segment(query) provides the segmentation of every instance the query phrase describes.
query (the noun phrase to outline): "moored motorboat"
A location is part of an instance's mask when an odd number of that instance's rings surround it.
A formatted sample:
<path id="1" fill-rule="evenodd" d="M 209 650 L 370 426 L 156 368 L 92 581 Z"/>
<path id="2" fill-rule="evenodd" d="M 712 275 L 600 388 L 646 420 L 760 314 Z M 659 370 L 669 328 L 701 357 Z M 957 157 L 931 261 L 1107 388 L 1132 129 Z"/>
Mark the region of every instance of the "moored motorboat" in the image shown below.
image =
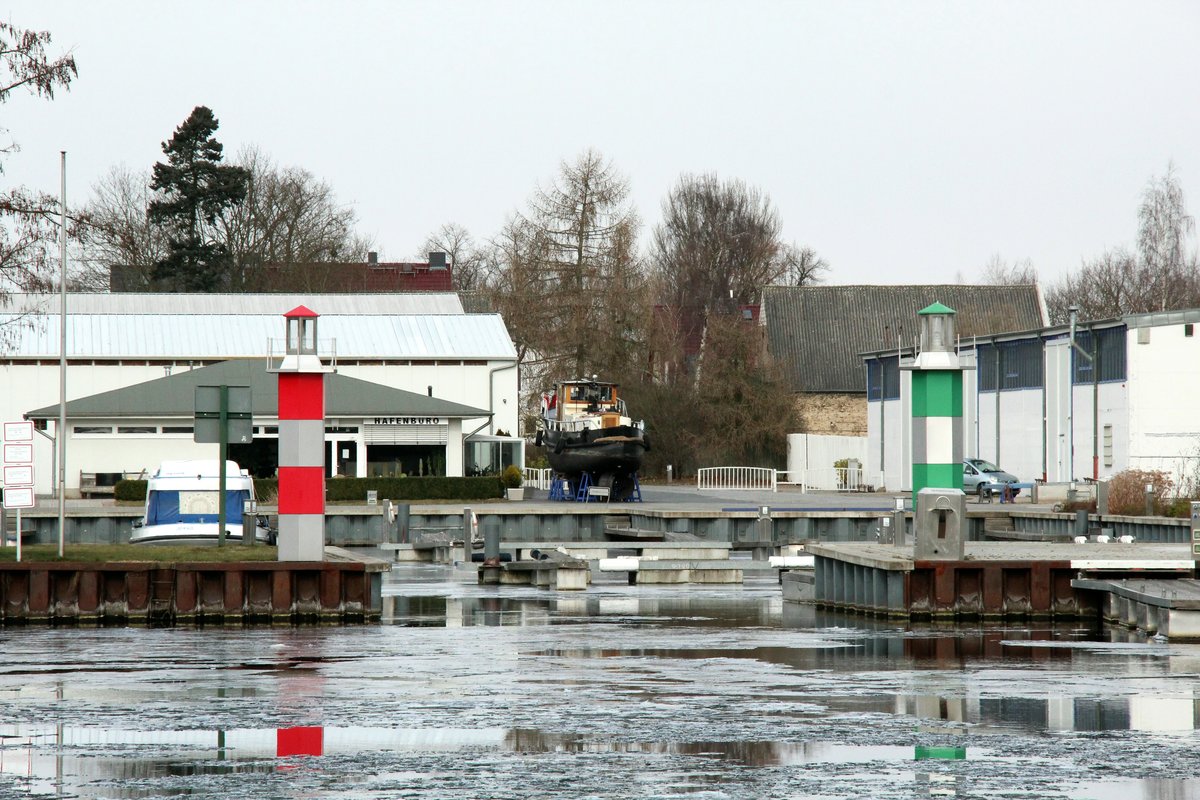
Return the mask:
<path id="1" fill-rule="evenodd" d="M 219 509 L 220 461 L 215 460 L 164 461 L 148 481 L 144 518 L 135 523 L 130 543 L 151 544 L 205 545 L 218 543 L 220 534 Z M 234 461 L 227 461 L 225 484 L 226 515 L 225 536 L 230 541 L 241 542 L 243 538 L 243 514 L 246 501 L 255 501 L 253 478 Z M 262 517 L 257 517 L 254 528 L 256 542 L 274 544 L 274 535 Z"/>

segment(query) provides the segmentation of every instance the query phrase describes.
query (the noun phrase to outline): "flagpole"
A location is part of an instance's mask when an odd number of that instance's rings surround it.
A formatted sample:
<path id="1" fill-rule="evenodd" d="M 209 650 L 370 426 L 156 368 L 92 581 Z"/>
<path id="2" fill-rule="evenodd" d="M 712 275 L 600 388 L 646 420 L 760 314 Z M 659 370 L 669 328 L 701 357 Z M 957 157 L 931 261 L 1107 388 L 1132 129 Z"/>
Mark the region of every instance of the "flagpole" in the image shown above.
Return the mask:
<path id="1" fill-rule="evenodd" d="M 58 470 L 58 558 L 64 557 L 65 528 L 66 420 L 66 358 L 67 336 L 66 320 L 67 272 L 67 216 L 66 183 L 66 151 L 60 151 L 61 162 L 60 243 L 60 318 L 59 411 L 58 427 L 55 444 L 58 450 L 57 466 Z"/>

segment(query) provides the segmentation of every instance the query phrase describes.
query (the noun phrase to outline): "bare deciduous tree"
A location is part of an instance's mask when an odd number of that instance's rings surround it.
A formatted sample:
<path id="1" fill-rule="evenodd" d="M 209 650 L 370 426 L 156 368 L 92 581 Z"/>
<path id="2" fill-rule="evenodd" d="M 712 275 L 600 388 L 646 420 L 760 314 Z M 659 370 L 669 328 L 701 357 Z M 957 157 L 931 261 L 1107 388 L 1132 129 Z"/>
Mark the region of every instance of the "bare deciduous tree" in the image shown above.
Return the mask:
<path id="1" fill-rule="evenodd" d="M 337 287 L 337 277 L 322 269 L 311 269 L 309 265 L 342 262 L 362 262 L 373 245 L 370 238 L 355 233 L 357 218 L 353 208 L 338 203 L 332 187 L 299 167 L 280 168 L 256 147 L 241 150 L 233 163 L 249 172 L 246 199 L 217 220 L 213 234 L 225 247 L 233 263 L 232 290 L 257 291 L 277 288 L 281 281 L 296 291 L 322 291 Z M 164 232 L 147 217 L 147 209 L 155 194 L 150 190 L 148 176 L 118 166 L 93 187 L 91 199 L 86 208 L 89 224 L 82 248 L 83 285 L 98 290 L 108 286 L 110 269 L 124 272 L 122 283 L 137 291 L 154 287 L 153 268 L 165 251 Z M 278 265 L 274 270 L 264 270 L 265 265 Z"/>
<path id="2" fill-rule="evenodd" d="M 78 262 L 80 288 L 89 291 L 106 291 L 112 286 L 111 273 L 118 270 L 123 274 L 117 285 L 148 286 L 152 284 L 154 264 L 164 257 L 167 251 L 166 236 L 160 227 L 151 223 L 146 212 L 152 195 L 149 185 L 149 173 L 135 173 L 123 164 L 113 168 L 92 187 L 92 196 L 84 210 L 87 221 L 80 244 Z"/>
<path id="3" fill-rule="evenodd" d="M 1097 258 L 1084 262 L 1076 273 L 1067 275 L 1054 284 L 1046 294 L 1052 323 L 1060 324 L 1068 320 L 1070 305 L 1078 306 L 1084 319 L 1098 319 L 1126 314 L 1200 307 L 1200 268 L 1195 251 L 1188 252 L 1188 243 L 1195 227 L 1192 217 L 1187 214 L 1183 190 L 1174 166 L 1169 164 L 1165 175 L 1151 179 L 1143 191 L 1138 213 L 1139 227 L 1136 254 L 1122 247 L 1110 249 Z"/>
<path id="4" fill-rule="evenodd" d="M 462 291 L 474 291 L 482 288 L 486 277 L 487 252 L 476 244 L 472 236 L 466 228 L 456 223 L 451 222 L 444 224 L 436 231 L 427 236 L 422 246 L 421 255 L 439 251 L 447 253 L 451 262 L 455 287 Z"/>
<path id="5" fill-rule="evenodd" d="M 47 267 L 59 229 L 55 216 L 59 210 L 58 199 L 20 187 L 0 192 L 0 303 L 5 302 L 9 291 L 27 291 L 49 287 L 52 282 Z M 0 20 L 0 104 L 9 100 L 14 92 L 22 91 L 51 101 L 57 89 L 69 89 L 72 80 L 78 73 L 74 57 L 70 54 L 54 57 L 46 52 L 51 40 L 50 33 L 22 29 Z M 18 150 L 16 142 L 9 141 L 0 147 L 0 156 Z M 8 132 L 0 128 L 0 136 Z"/>
<path id="6" fill-rule="evenodd" d="M 651 259 L 663 305 L 675 309 L 681 323 L 677 333 L 683 343 L 700 341 L 700 352 L 693 374 L 703 359 L 708 330 L 713 316 L 734 314 L 738 306 L 756 303 L 763 286 L 783 282 L 798 286 L 816 282 L 829 266 L 811 249 L 788 245 L 781 240 L 782 222 L 768 196 L 739 180 L 721 181 L 714 175 L 684 175 L 663 202 L 663 219 L 654 231 Z"/>
<path id="7" fill-rule="evenodd" d="M 268 264 L 294 266 L 287 274 L 304 284 L 303 267 L 311 264 L 364 261 L 372 240 L 356 233 L 357 216 L 353 208 L 339 203 L 331 186 L 304 169 L 297 167 L 279 167 L 257 147 L 248 147 L 239 152 L 234 162 L 248 171 L 250 176 L 246 201 L 224 220 L 222 235 L 235 262 L 242 291 L 266 290 L 279 276 L 265 274 L 260 268 Z"/>
<path id="8" fill-rule="evenodd" d="M 1009 263 L 998 253 L 995 253 L 985 265 L 981 277 L 982 283 L 994 285 L 1028 285 L 1038 283 L 1038 273 L 1030 258 L 1019 259 Z"/>
<path id="9" fill-rule="evenodd" d="M 603 155 L 588 149 L 572 162 L 562 162 L 553 183 L 535 191 L 524 213 L 512 219 L 497 245 L 500 273 L 513 273 L 496 284 L 501 291 L 516 292 L 501 302 L 516 307 L 517 313 L 539 321 L 535 326 L 527 326 L 527 343 L 545 363 L 548 377 L 557 379 L 613 369 L 612 356 L 630 342 L 631 330 L 640 326 L 639 312 L 641 271 L 636 256 L 638 219 L 630 203 L 628 182 Z"/>

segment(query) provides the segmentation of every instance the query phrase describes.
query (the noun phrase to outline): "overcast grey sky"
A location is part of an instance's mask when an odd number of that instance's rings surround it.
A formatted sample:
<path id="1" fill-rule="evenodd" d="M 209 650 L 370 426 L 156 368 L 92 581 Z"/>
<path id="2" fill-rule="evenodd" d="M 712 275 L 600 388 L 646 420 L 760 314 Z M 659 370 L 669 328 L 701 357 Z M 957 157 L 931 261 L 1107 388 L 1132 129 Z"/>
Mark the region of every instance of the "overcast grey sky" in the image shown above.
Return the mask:
<path id="1" fill-rule="evenodd" d="M 0 120 L 23 150 L 7 159 L 2 180 L 58 193 L 58 150 L 68 150 L 68 204 L 84 202 L 94 182 L 117 163 L 144 170 L 162 157 L 161 145 L 197 104 L 213 108 L 227 153 L 255 143 L 282 165 L 302 166 L 330 183 L 392 261 L 414 255 L 427 233 L 454 220 L 484 240 L 566 159 L 594 146 L 628 176 L 646 230 L 659 220 L 661 199 L 685 171 L 740 178 L 768 192 L 782 214 L 786 238 L 814 248 L 830 262 L 833 283 L 948 282 L 976 278 L 989 257 L 1031 258 L 1046 283 L 1110 246 L 1134 243 L 1138 197 L 1148 179 L 1175 161 L 1193 214 L 1200 212 L 1199 3 L 1179 3 L 529 2 L 8 2 L 7 17 L 14 25 L 52 32 L 54 50 L 71 49 L 78 59 L 79 79 L 52 103 L 17 97 L 0 109 Z"/>

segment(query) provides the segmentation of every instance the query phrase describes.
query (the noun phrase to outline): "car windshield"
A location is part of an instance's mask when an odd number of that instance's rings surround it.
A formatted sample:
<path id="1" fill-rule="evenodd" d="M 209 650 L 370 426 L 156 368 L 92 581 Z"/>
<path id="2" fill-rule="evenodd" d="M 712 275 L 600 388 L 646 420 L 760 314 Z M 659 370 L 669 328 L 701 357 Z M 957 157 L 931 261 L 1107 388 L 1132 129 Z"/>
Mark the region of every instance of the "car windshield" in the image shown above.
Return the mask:
<path id="1" fill-rule="evenodd" d="M 989 473 L 1000 472 L 1000 468 L 994 464 L 980 459 L 974 459 L 969 462 L 980 471 Z"/>

